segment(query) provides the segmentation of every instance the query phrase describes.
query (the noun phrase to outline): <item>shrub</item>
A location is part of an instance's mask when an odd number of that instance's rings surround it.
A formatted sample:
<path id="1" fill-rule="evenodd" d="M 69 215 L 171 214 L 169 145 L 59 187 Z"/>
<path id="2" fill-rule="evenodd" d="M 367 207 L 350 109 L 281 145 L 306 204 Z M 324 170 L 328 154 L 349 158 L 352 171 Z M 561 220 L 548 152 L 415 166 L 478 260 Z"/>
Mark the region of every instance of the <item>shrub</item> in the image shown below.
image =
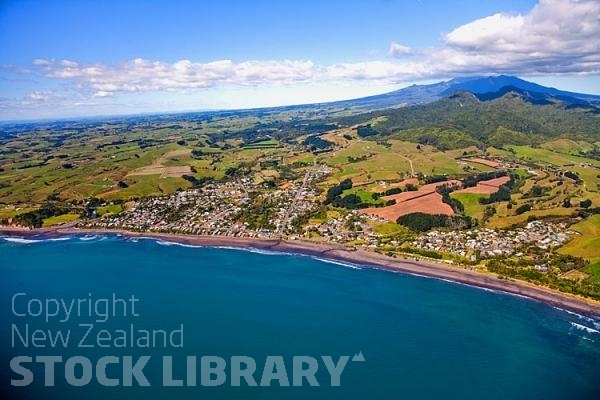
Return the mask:
<path id="1" fill-rule="evenodd" d="M 450 216 L 438 214 L 437 215 L 433 215 L 417 212 L 398 217 L 397 224 L 405 226 L 416 232 L 424 232 L 436 227 L 445 227 L 454 229 L 469 228 L 472 224 L 471 218 L 466 216 Z"/>
<path id="2" fill-rule="evenodd" d="M 588 208 L 592 205 L 592 201 L 589 199 L 585 199 L 587 200 L 583 200 L 580 202 L 580 206 L 587 209 Z"/>
<path id="3" fill-rule="evenodd" d="M 522 205 L 516 209 L 516 215 L 518 215 L 522 214 L 531 210 L 532 208 L 530 204 L 524 204 Z"/>

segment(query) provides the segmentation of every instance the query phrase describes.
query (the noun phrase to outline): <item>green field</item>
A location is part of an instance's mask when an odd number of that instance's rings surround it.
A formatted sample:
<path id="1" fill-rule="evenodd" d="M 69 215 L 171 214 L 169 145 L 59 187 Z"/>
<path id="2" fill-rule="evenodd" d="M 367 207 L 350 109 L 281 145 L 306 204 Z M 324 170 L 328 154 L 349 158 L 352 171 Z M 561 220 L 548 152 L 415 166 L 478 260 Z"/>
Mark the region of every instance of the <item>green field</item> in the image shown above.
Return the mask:
<path id="1" fill-rule="evenodd" d="M 465 210 L 465 214 L 474 218 L 481 219 L 483 218 L 483 212 L 486 206 L 479 203 L 479 199 L 488 197 L 488 195 L 472 193 L 452 193 L 451 197 L 456 199 L 460 201 L 463 205 Z"/>
<path id="2" fill-rule="evenodd" d="M 568 254 L 585 258 L 591 261 L 596 262 L 600 261 L 600 215 L 592 215 L 586 219 L 570 227 L 582 235 L 576 237 L 560 249 L 560 253 L 564 254 Z"/>
<path id="3" fill-rule="evenodd" d="M 285 187 L 295 179 L 299 179 L 312 164 L 327 164 L 333 172 L 317 185 L 323 192 L 346 178 L 352 179 L 354 187 L 342 195 L 356 194 L 364 204 L 383 205 L 383 200 L 373 200 L 372 194 L 398 185 L 405 178 L 418 177 L 422 185 L 429 176 L 447 175 L 457 179 L 493 169 L 484 165 L 468 161 L 468 157 L 477 156 L 510 163 L 510 168 L 522 178 L 511 195 L 512 208 L 507 201 L 490 204 L 497 213 L 484 222 L 485 205 L 478 204 L 484 194 L 456 193 L 450 195 L 464 205 L 466 215 L 473 217 L 483 226 L 505 228 L 526 223 L 528 219 L 550 217 L 568 218 L 575 213 L 582 200 L 592 200 L 592 207 L 600 206 L 600 160 L 582 156 L 593 151 L 598 144 L 561 138 L 534 145 L 504 145 L 500 148 L 480 146 L 464 132 L 451 129 L 421 128 L 392 133 L 388 136 L 362 138 L 353 127 L 329 125 L 327 129 L 302 130 L 311 123 L 293 122 L 299 115 L 283 111 L 267 115 L 229 115 L 197 121 L 139 123 L 130 125 L 120 122 L 36 130 L 0 139 L 0 218 L 8 218 L 40 208 L 49 198 L 68 204 L 70 213 L 46 219 L 45 226 L 71 221 L 77 217 L 72 210 L 83 210 L 81 203 L 94 196 L 106 201 L 97 210 L 99 214 L 120 213 L 124 207 L 119 203 L 149 196 L 160 196 L 191 188 L 193 179 L 226 179 L 242 167 L 256 185 L 274 185 Z M 593 223 L 583 222 L 574 227 L 583 233 L 560 251 L 600 262 L 598 231 L 591 228 L 598 223 L 597 218 L 589 218 Z M 332 146 L 322 151 L 303 145 L 305 138 L 317 135 Z M 397 233 L 392 225 L 375 226 L 375 232 L 386 235 Z M 525 204 L 531 205 L 532 210 L 516 215 L 516 209 Z M 370 120 L 378 126 L 389 123 L 384 116 Z M 565 177 L 565 171 L 576 173 L 581 182 Z M 531 197 L 531 192 L 536 186 L 543 189 L 542 195 Z M 568 199 L 571 207 L 562 206 Z"/>
<path id="4" fill-rule="evenodd" d="M 511 145 L 506 147 L 512 150 L 518 159 L 532 162 L 552 164 L 558 166 L 567 166 L 577 164 L 586 164 L 588 163 L 595 166 L 600 167 L 600 161 L 587 158 L 575 155 L 560 153 L 552 150 L 541 148 L 534 148 L 530 146 L 515 146 Z"/>
<path id="5" fill-rule="evenodd" d="M 46 227 L 57 225 L 78 220 L 81 216 L 78 214 L 63 214 L 63 215 L 47 218 L 43 221 L 43 226 Z"/>
<path id="6" fill-rule="evenodd" d="M 431 146 L 421 145 L 414 143 L 396 140 L 388 140 L 389 146 L 384 146 L 373 141 L 355 140 L 336 152 L 319 159 L 337 169 L 336 178 L 340 180 L 351 178 L 358 183 L 370 183 L 378 181 L 397 181 L 418 173 L 425 175 L 447 175 L 464 174 L 464 170 L 459 166 L 459 162 L 449 154 L 440 151 Z"/>
<path id="7" fill-rule="evenodd" d="M 378 204 L 382 205 L 384 202 L 382 199 L 374 200 L 372 196 L 377 191 L 375 186 L 371 185 L 367 186 L 356 186 L 343 192 L 343 196 L 350 194 L 356 194 L 361 200 L 364 203 L 372 205 L 376 205 Z"/>
<path id="8" fill-rule="evenodd" d="M 583 141 L 578 141 L 562 138 L 564 139 L 558 139 L 548 142 L 541 144 L 540 147 L 546 149 L 556 152 L 566 154 L 574 155 L 578 155 L 582 152 L 590 151 L 594 148 L 593 144 Z"/>
<path id="9" fill-rule="evenodd" d="M 589 275 L 589 280 L 600 285 L 600 215 L 592 215 L 583 221 L 576 224 L 570 228 L 582 234 L 577 236 L 564 246 L 559 249 L 560 254 L 567 254 L 584 258 L 591 263 L 581 270 Z"/>
<path id="10" fill-rule="evenodd" d="M 390 222 L 378 224 L 373 227 L 373 230 L 377 233 L 385 236 L 389 236 L 401 233 L 406 233 L 407 229 L 395 223 Z"/>

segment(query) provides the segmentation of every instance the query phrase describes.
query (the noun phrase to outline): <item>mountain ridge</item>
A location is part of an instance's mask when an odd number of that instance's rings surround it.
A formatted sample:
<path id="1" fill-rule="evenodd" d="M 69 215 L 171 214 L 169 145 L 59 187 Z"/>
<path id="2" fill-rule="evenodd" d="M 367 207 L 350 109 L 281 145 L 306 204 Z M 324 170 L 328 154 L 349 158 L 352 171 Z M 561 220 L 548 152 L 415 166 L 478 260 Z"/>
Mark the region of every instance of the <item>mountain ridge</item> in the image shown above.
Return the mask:
<path id="1" fill-rule="evenodd" d="M 443 145 L 448 148 L 457 146 L 462 147 L 479 142 L 501 146 L 509 141 L 519 142 L 515 144 L 532 144 L 553 138 L 564 137 L 574 139 L 598 140 L 600 117 L 600 107 L 586 101 L 562 95 L 558 96 L 507 86 L 495 92 L 477 94 L 463 90 L 458 90 L 449 95 L 434 102 L 404 107 L 378 110 L 339 119 L 343 126 L 365 125 L 365 121 L 378 121 L 369 125 L 368 135 L 395 136 L 401 139 L 429 144 L 434 144 L 441 136 L 450 134 L 454 138 Z"/>
<path id="2" fill-rule="evenodd" d="M 321 104 L 326 105 L 356 108 L 383 108 L 423 104 L 430 103 L 449 96 L 458 91 L 466 91 L 477 95 L 487 93 L 497 92 L 507 87 L 549 95 L 559 98 L 564 97 L 591 103 L 600 103 L 600 95 L 587 94 L 565 91 L 550 87 L 543 86 L 514 76 L 502 75 L 490 76 L 459 77 L 446 81 L 423 85 L 414 85 L 394 91 L 372 96 Z"/>

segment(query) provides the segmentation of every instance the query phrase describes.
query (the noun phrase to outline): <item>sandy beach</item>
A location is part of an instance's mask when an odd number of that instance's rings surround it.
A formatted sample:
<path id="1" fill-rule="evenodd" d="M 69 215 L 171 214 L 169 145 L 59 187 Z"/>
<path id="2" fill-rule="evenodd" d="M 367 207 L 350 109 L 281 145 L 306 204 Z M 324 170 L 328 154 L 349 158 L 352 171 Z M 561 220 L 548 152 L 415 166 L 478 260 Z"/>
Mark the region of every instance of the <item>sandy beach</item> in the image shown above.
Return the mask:
<path id="1" fill-rule="evenodd" d="M 41 235 L 46 236 L 61 236 L 75 234 L 118 234 L 128 237 L 146 237 L 192 245 L 220 247 L 248 248 L 286 253 L 302 254 L 319 258 L 350 263 L 357 265 L 413 274 L 456 282 L 463 284 L 499 291 L 522 296 L 547 303 L 560 308 L 591 316 L 600 316 L 600 302 L 546 288 L 522 281 L 501 279 L 492 274 L 486 274 L 451 265 L 420 260 L 394 258 L 370 251 L 356 250 L 340 245 L 310 242 L 297 240 L 288 240 L 208 236 L 146 232 L 135 232 L 119 230 L 81 229 L 68 226 L 30 230 L 28 229 L 0 227 L 0 234 L 19 236 Z"/>

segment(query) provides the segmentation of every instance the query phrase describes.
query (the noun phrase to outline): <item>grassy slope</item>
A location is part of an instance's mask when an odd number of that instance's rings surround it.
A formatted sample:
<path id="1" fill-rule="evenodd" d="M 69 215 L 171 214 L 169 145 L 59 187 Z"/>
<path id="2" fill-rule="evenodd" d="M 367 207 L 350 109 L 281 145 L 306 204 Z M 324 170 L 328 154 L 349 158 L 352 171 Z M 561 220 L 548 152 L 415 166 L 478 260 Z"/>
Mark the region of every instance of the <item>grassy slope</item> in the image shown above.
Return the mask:
<path id="1" fill-rule="evenodd" d="M 573 164 L 585 163 L 589 163 L 596 166 L 600 166 L 600 161 L 574 155 L 561 153 L 547 149 L 541 148 L 534 148 L 530 146 L 507 146 L 507 148 L 513 149 L 518 158 L 527 161 L 546 163 L 558 166 L 565 166 Z"/>
<path id="2" fill-rule="evenodd" d="M 76 221 L 80 218 L 79 214 L 65 214 L 63 215 L 57 216 L 44 219 L 43 224 L 44 227 L 47 227 L 56 225 L 68 222 Z"/>
<path id="3" fill-rule="evenodd" d="M 567 244 L 560 249 L 560 252 L 564 254 L 569 254 L 582 257 L 595 262 L 600 261 L 600 215 L 592 215 L 586 219 L 570 227 L 581 234 L 581 236 L 577 236 Z"/>

